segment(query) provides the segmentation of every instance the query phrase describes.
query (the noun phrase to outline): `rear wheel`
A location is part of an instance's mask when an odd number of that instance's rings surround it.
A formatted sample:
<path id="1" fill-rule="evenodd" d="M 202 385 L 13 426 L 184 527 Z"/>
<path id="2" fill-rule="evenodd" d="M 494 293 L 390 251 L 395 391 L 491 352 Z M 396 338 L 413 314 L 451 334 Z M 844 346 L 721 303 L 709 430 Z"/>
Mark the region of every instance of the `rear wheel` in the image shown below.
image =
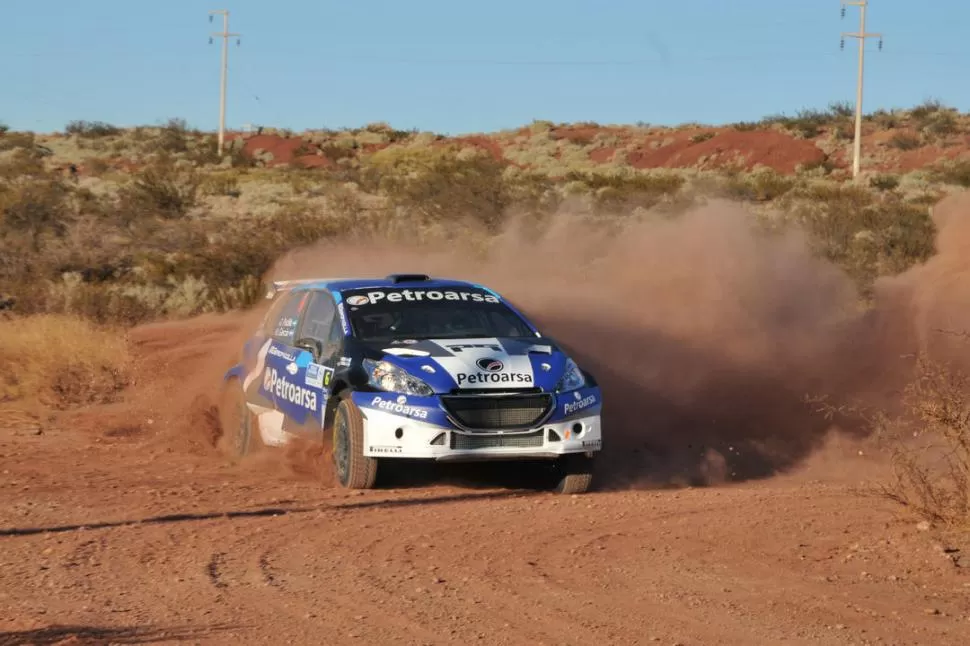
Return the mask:
<path id="1" fill-rule="evenodd" d="M 562 494 L 579 494 L 587 492 L 591 484 L 594 459 L 585 454 L 568 454 L 560 458 L 556 466 L 556 473 L 557 481 L 553 491 Z"/>
<path id="2" fill-rule="evenodd" d="M 237 460 L 257 451 L 262 445 L 257 419 L 247 405 L 244 392 L 240 381 L 234 378 L 225 384 L 222 399 L 220 403 L 220 424 L 222 433 L 219 442 L 221 448 L 232 460 Z"/>
<path id="3" fill-rule="evenodd" d="M 363 419 L 360 410 L 349 396 L 341 399 L 335 412 L 333 424 L 333 436 L 332 445 L 334 466 L 337 480 L 342 487 L 350 489 L 371 489 L 376 484 L 378 460 L 364 455 L 364 438 Z"/>

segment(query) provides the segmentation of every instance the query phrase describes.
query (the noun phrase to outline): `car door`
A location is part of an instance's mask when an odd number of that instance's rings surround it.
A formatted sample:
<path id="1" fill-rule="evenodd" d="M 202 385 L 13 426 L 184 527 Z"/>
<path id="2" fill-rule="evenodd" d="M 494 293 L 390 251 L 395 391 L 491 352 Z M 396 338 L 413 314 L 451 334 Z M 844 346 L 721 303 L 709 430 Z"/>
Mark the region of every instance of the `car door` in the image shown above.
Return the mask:
<path id="1" fill-rule="evenodd" d="M 304 384 L 304 376 L 307 362 L 295 344 L 300 324 L 312 295 L 311 291 L 301 290 L 285 295 L 286 300 L 275 317 L 267 320 L 266 329 L 268 338 L 264 346 L 261 362 L 263 367 L 259 385 L 259 394 L 271 402 L 273 408 L 285 417 L 301 423 L 309 416 L 315 415 L 320 405 L 319 397 L 315 391 Z"/>
<path id="2" fill-rule="evenodd" d="M 331 392 L 331 382 L 338 359 L 343 348 L 342 343 L 343 338 L 342 329 L 337 314 L 337 306 L 331 294 L 325 290 L 317 290 L 312 295 L 300 323 L 294 346 L 297 356 L 298 377 L 303 385 L 314 390 L 318 404 L 311 415 L 303 415 L 299 418 L 293 416 L 292 421 L 302 426 L 305 431 L 317 432 L 323 427 L 326 404 Z"/>

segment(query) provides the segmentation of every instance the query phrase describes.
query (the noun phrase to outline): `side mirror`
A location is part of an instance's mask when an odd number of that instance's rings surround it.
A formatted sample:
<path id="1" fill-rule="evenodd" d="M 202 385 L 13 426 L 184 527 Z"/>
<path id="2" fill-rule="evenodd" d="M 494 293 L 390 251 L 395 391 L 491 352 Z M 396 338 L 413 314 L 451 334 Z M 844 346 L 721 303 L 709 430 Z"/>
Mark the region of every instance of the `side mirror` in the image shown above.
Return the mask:
<path id="1" fill-rule="evenodd" d="M 310 338 L 302 338 L 296 341 L 295 346 L 300 349 L 310 352 L 312 354 L 315 361 L 319 360 L 323 352 L 323 346 L 320 341 Z"/>

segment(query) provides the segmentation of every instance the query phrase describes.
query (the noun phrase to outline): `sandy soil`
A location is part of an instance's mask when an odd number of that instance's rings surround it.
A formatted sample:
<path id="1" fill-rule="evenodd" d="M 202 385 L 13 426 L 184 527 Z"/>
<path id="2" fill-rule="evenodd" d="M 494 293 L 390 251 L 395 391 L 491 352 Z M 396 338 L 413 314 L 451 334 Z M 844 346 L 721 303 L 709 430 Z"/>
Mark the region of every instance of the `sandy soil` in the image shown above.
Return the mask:
<path id="1" fill-rule="evenodd" d="M 153 326 L 134 334 L 142 400 L 33 422 L 18 421 L 0 435 L 0 644 L 175 643 L 492 644 L 966 644 L 970 638 L 970 563 L 934 530 L 922 531 L 882 500 L 859 495 L 858 488 L 881 477 L 883 469 L 864 443 L 831 437 L 822 448 L 785 475 L 702 488 L 623 488 L 613 484 L 585 496 L 563 497 L 522 486 L 521 478 L 502 468 L 451 468 L 412 474 L 398 472 L 379 490 L 359 494 L 331 487 L 324 458 L 307 449 L 265 455 L 243 465 L 228 465 L 209 447 L 203 407 L 181 404 L 172 393 L 173 370 L 232 327 L 217 321 L 187 337 L 184 326 Z M 165 414 L 171 404 L 192 424 L 180 435 Z"/>

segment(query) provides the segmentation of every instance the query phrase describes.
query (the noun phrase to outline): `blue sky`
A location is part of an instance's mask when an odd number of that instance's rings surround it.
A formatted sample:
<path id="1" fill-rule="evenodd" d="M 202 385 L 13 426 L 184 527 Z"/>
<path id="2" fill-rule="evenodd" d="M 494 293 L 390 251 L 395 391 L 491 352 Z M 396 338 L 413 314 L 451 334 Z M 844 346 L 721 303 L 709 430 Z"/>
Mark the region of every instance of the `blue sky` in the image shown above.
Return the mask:
<path id="1" fill-rule="evenodd" d="M 692 121 L 724 123 L 855 99 L 856 41 L 839 50 L 840 32 L 858 29 L 858 9 L 850 8 L 842 21 L 839 0 L 490 0 L 274 0 L 164 0 L 10 0 L 4 8 L 5 35 L 0 41 L 0 120 L 15 128 L 53 132 L 73 119 L 102 120 L 122 125 L 153 124 L 178 116 L 203 129 L 217 128 L 220 51 L 207 37 L 221 25 L 207 22 L 209 9 L 230 9 L 230 30 L 243 33 L 242 45 L 231 44 L 228 115 L 230 129 L 249 123 L 294 128 L 357 126 L 383 120 L 396 127 L 455 133 L 487 131 L 520 126 L 534 120 L 672 124 Z M 886 34 L 882 53 L 873 40 L 867 46 L 865 109 L 907 107 L 933 97 L 966 111 L 970 105 L 966 70 L 970 67 L 970 3 L 965 0 L 908 1 L 870 0 L 867 30 Z"/>

